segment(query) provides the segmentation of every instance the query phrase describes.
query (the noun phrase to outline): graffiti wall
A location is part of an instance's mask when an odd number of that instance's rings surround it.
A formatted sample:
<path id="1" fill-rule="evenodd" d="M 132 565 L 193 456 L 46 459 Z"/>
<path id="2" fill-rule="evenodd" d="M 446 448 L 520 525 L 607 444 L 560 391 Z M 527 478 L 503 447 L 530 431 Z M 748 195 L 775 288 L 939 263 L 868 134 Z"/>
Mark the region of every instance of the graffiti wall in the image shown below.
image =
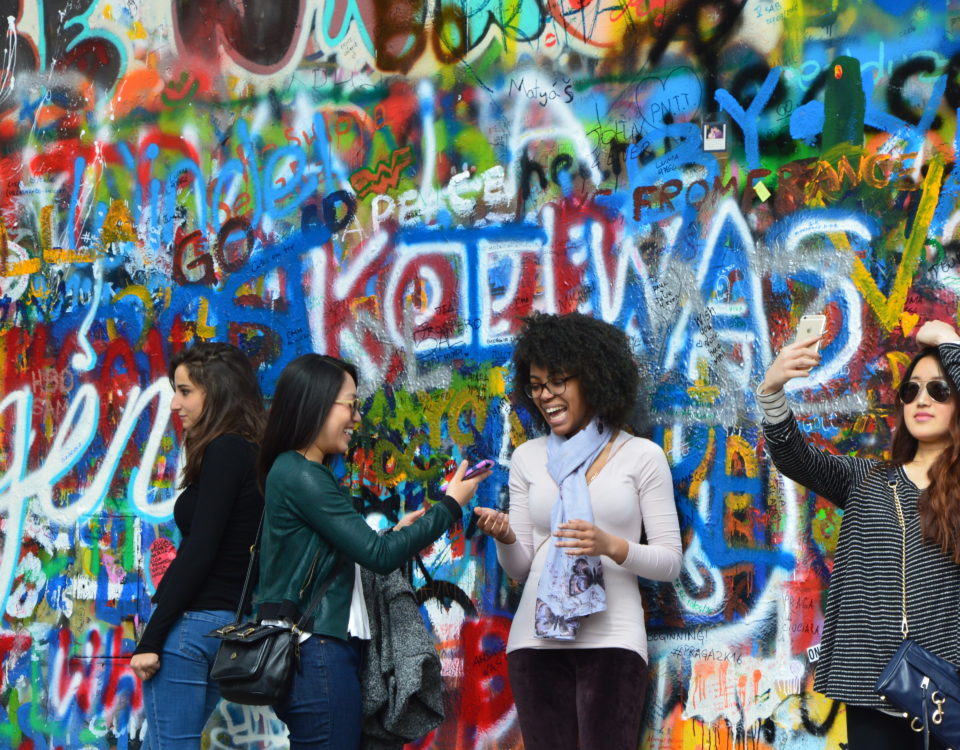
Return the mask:
<path id="1" fill-rule="evenodd" d="M 334 353 L 359 363 L 366 417 L 344 478 L 372 525 L 385 525 L 432 496 L 446 467 L 462 457 L 496 456 L 500 464 L 476 502 L 503 506 L 510 451 L 533 433 L 529 416 L 513 410 L 506 387 L 511 343 L 521 317 L 534 310 L 588 312 L 627 331 L 644 375 L 637 429 L 663 445 L 671 462 L 684 535 L 685 567 L 673 584 L 642 584 L 649 613 L 652 677 L 643 748 L 839 748 L 845 740 L 844 708 L 811 691 L 840 511 L 777 475 L 764 454 L 752 389 L 804 312 L 829 316 L 824 364 L 789 394 L 813 441 L 833 451 L 880 455 L 888 443 L 892 395 L 917 327 L 930 317 L 957 319 L 960 267 L 956 124 L 960 97 L 960 4 L 955 0 L 116 0 L 6 0 L 0 97 L 0 747 L 21 748 L 136 748 L 145 733 L 141 689 L 127 663 L 157 582 L 179 539 L 172 520 L 181 436 L 170 418 L 166 363 L 176 350 L 198 339 L 234 341 L 255 360 L 268 395 L 285 363 L 307 351 Z M 502 651 L 519 591 L 499 570 L 492 543 L 468 523 L 426 550 L 411 573 L 442 655 L 449 719 L 417 747 L 457 750 L 522 748 Z M 221 704 L 208 727 L 210 748 L 285 748 L 284 732 L 271 712 Z"/>

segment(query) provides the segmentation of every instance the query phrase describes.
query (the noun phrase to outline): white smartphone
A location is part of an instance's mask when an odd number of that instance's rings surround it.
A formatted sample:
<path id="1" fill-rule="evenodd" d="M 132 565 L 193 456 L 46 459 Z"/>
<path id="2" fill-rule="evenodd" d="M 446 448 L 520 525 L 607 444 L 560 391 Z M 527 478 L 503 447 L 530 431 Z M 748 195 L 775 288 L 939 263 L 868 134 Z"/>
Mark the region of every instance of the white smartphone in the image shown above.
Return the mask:
<path id="1" fill-rule="evenodd" d="M 826 329 L 826 316 L 821 314 L 809 314 L 801 317 L 798 325 L 796 339 L 797 342 L 805 340 L 815 336 L 822 336 Z M 815 352 L 819 349 L 820 342 L 819 340 L 813 344 L 812 348 Z"/>

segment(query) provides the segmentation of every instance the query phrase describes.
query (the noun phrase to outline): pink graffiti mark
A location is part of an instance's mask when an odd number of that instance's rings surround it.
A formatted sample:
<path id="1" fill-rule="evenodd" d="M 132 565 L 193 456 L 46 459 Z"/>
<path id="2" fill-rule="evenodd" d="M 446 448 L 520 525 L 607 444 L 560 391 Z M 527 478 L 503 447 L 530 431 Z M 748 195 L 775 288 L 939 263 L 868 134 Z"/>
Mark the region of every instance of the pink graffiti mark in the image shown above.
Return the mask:
<path id="1" fill-rule="evenodd" d="M 101 564 L 105 567 L 109 582 L 115 584 L 122 584 L 126 577 L 126 572 L 122 564 L 113 556 L 102 550 L 101 551 Z"/>
<path id="2" fill-rule="evenodd" d="M 155 587 L 159 586 L 160 582 L 176 555 L 176 549 L 170 540 L 163 538 L 158 538 L 153 541 L 150 546 L 150 558 L 149 569 L 150 579 Z"/>

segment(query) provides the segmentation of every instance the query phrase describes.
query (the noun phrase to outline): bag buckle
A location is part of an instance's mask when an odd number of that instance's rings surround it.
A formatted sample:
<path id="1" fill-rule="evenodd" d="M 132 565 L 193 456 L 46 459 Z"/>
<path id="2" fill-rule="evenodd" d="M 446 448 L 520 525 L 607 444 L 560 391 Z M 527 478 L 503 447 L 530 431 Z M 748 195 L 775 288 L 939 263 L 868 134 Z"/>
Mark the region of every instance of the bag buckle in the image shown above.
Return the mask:
<path id="1" fill-rule="evenodd" d="M 936 708 L 931 718 L 934 724 L 940 725 L 944 717 L 943 707 L 946 701 L 946 697 L 938 690 L 935 690 L 931 696 L 931 701 L 935 704 Z"/>
<path id="2" fill-rule="evenodd" d="M 233 623 L 235 624 L 230 624 L 217 629 L 218 630 L 214 631 L 221 635 L 225 635 L 237 629 L 237 624 Z"/>
<path id="3" fill-rule="evenodd" d="M 256 627 L 251 627 L 239 634 L 240 638 L 245 638 L 252 634 L 256 632 L 258 628 Z"/>

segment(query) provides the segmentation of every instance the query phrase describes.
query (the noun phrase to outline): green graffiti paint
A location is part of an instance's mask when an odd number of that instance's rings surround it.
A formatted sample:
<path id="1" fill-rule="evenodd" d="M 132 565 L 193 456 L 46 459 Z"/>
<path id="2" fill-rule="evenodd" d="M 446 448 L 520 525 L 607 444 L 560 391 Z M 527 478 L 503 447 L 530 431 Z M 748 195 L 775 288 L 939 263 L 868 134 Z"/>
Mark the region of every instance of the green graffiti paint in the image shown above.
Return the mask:
<path id="1" fill-rule="evenodd" d="M 824 99 L 824 122 L 822 138 L 822 149 L 826 151 L 841 143 L 859 145 L 863 143 L 864 127 L 865 99 L 862 87 L 860 61 L 847 55 L 836 58 L 827 70 Z"/>

